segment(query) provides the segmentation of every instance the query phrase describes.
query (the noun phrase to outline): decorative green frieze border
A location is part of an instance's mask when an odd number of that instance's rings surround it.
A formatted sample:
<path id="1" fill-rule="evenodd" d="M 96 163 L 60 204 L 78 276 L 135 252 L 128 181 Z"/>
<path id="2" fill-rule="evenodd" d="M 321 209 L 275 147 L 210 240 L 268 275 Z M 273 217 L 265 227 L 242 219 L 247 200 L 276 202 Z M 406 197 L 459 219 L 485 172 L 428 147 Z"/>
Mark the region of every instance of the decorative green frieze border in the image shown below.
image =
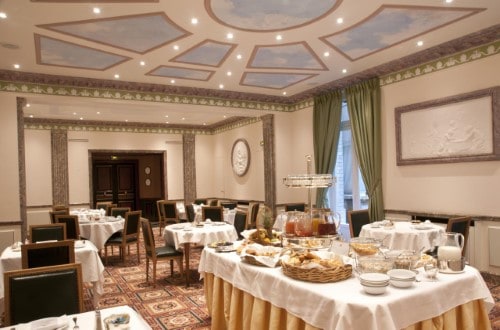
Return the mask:
<path id="1" fill-rule="evenodd" d="M 427 74 L 439 71 L 459 65 L 469 63 L 473 61 L 485 58 L 500 53 L 500 40 L 482 46 L 441 58 L 441 59 L 416 66 L 393 73 L 380 77 L 380 85 L 382 86 L 403 81 L 409 79 L 415 78 Z"/>

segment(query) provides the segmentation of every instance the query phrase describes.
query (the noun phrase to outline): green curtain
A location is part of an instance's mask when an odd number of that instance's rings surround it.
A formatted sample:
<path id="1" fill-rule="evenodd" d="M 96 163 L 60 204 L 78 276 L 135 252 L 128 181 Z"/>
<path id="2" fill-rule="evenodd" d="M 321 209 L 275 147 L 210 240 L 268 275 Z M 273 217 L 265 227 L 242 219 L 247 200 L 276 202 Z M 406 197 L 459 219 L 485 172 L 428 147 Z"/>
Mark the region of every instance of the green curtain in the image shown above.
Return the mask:
<path id="1" fill-rule="evenodd" d="M 375 78 L 346 88 L 346 96 L 351 125 L 355 151 L 360 164 L 361 173 L 365 184 L 368 191 L 370 220 L 375 221 L 384 219 L 384 211 L 382 185 L 382 158 L 381 154 L 382 150 L 381 141 L 381 101 L 379 79 Z"/>
<path id="2" fill-rule="evenodd" d="M 342 92 L 339 90 L 324 94 L 314 97 L 313 120 L 313 144 L 314 148 L 315 174 L 332 174 L 335 165 L 340 128 L 342 104 Z M 321 208 L 328 207 L 327 192 L 327 188 L 318 188 L 316 196 L 316 207 Z"/>

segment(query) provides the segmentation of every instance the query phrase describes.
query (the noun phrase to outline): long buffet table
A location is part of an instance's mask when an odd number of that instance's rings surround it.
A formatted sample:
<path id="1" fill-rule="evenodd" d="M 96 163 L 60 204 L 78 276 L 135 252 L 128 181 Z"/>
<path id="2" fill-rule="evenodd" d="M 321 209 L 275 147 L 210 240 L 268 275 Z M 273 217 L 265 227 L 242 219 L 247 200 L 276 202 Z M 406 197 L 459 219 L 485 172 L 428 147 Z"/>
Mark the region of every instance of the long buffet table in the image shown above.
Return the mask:
<path id="1" fill-rule="evenodd" d="M 212 320 L 212 329 L 379 329 L 383 330 L 398 329 L 437 329 L 441 328 L 482 329 L 491 329 L 487 313 L 492 308 L 494 301 L 479 272 L 468 266 L 462 274 L 439 274 L 437 281 L 431 282 L 419 275 L 420 282 L 416 282 L 411 288 L 401 289 L 390 286 L 385 294 L 378 296 L 365 294 L 355 274 L 349 279 L 334 283 L 312 283 L 295 280 L 284 275 L 280 268 L 260 267 L 242 262 L 236 253 L 216 253 L 212 248 L 205 248 L 200 259 L 199 271 L 204 280 L 206 301 Z"/>

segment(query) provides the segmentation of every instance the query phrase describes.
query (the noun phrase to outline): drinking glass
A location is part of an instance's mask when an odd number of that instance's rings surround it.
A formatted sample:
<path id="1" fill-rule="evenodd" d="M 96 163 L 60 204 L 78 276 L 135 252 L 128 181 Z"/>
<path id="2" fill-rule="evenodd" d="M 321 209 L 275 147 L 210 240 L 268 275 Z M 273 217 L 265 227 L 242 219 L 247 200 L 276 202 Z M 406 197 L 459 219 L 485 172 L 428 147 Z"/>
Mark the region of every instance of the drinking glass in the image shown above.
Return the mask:
<path id="1" fill-rule="evenodd" d="M 424 270 L 427 277 L 428 278 L 432 281 L 435 281 L 437 276 L 438 270 L 438 269 L 437 265 L 433 262 L 429 262 L 425 264 L 424 265 Z"/>

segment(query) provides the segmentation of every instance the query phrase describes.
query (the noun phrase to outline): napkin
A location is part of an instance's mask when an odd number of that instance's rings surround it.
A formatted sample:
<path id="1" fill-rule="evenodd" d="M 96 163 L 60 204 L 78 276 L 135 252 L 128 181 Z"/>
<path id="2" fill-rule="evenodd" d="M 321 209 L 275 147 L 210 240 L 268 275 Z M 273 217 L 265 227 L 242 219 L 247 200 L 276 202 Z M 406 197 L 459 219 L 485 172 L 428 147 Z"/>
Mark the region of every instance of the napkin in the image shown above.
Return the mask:
<path id="1" fill-rule="evenodd" d="M 52 317 L 40 319 L 35 321 L 31 322 L 31 329 L 34 330 L 55 330 L 63 327 L 68 326 L 68 319 L 66 315 L 62 315 L 64 316 L 56 317 Z"/>

